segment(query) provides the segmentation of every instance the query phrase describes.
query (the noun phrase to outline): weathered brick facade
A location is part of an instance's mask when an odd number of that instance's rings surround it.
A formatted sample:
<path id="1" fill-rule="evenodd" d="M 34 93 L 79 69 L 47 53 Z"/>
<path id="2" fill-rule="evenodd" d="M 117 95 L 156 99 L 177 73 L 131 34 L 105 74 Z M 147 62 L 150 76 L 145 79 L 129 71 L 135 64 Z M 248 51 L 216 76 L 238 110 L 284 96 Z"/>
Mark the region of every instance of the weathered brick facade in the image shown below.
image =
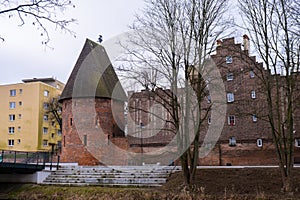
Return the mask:
<path id="1" fill-rule="evenodd" d="M 244 50 L 241 44 L 236 44 L 233 38 L 224 39 L 217 42 L 216 54 L 211 55 L 211 59 L 215 64 L 220 72 L 225 87 L 225 91 L 227 98 L 227 107 L 226 120 L 221 134 L 216 145 L 210 153 L 205 157 L 200 159 L 199 165 L 272 165 L 277 164 L 277 157 L 269 123 L 267 120 L 267 102 L 263 93 L 263 86 L 260 80 L 262 73 L 271 73 L 263 69 L 263 64 L 257 62 L 255 56 L 249 56 L 249 38 L 245 35 L 243 39 Z M 156 92 L 150 91 L 142 91 L 131 94 L 131 99 L 129 99 L 129 105 L 137 108 L 132 110 L 131 117 L 135 119 L 128 123 L 129 132 L 135 132 L 139 123 L 145 124 L 149 123 L 149 116 L 153 115 L 151 109 Z M 158 141 L 163 141 L 162 145 L 168 143 L 175 135 L 163 129 L 157 130 L 157 134 L 151 138 Z M 206 133 L 208 126 L 214 123 L 209 114 L 207 118 L 208 123 L 203 123 L 200 137 L 201 143 Z M 295 137 L 298 142 L 299 122 L 298 116 L 295 116 Z M 300 162 L 300 148 L 296 144 L 295 151 L 295 161 Z M 208 107 L 210 103 L 205 99 L 202 103 L 203 107 Z M 164 112 L 158 112 L 160 117 L 164 118 Z M 139 140 L 133 141 L 130 142 L 139 144 Z M 169 118 L 165 118 L 165 127 Z M 154 144 L 154 142 L 149 142 L 149 143 Z"/>
<path id="2" fill-rule="evenodd" d="M 122 154 L 117 152 L 123 150 L 127 151 L 128 147 L 128 143 L 124 133 L 124 100 L 126 100 L 126 96 L 120 84 L 107 55 L 104 48 L 98 44 L 91 41 L 87 40 L 84 46 L 73 70 L 69 78 L 60 100 L 62 103 L 62 116 L 63 122 L 62 127 L 63 131 L 63 144 L 61 158 L 61 162 L 76 162 L 80 165 L 97 165 L 101 164 L 110 165 L 122 165 L 126 162 L 128 158 Z"/>
<path id="3" fill-rule="evenodd" d="M 117 159 L 117 155 L 114 155 L 113 152 L 109 152 L 106 150 L 112 143 L 126 151 L 128 148 L 127 141 L 122 130 L 124 129 L 124 119 L 124 114 L 123 109 L 124 103 L 103 98 L 89 99 L 84 98 L 80 99 L 71 99 L 63 101 L 63 120 L 63 145 L 61 157 L 61 162 L 77 162 L 81 165 L 95 165 L 104 164 L 99 161 L 103 160 L 109 163 L 120 164 L 124 164 L 125 161 L 121 158 Z M 111 108 L 122 108 L 121 112 L 114 113 Z M 112 154 L 113 160 L 107 160 L 106 156 Z M 119 123 L 114 119 L 120 119 Z"/>
<path id="4" fill-rule="evenodd" d="M 96 65 L 93 70 L 97 68 L 100 62 L 109 63 L 102 50 L 93 52 L 100 46 L 87 40 L 62 95 L 63 111 L 62 115 L 63 121 L 62 162 L 77 162 L 81 165 L 97 165 L 101 164 L 118 165 L 131 165 L 140 164 L 141 162 L 128 154 L 120 153 L 119 149 L 140 154 L 153 152 L 160 148 L 165 146 L 176 137 L 176 131 L 171 117 L 164 104 L 160 104 L 160 98 L 165 98 L 166 96 L 157 95 L 159 91 L 144 90 L 140 92 L 129 92 L 128 97 L 128 112 L 124 117 L 124 98 L 119 99 L 112 96 L 113 92 L 118 80 L 111 65 L 102 73 L 103 77 L 98 83 L 90 82 L 89 77 L 94 77 L 94 72 L 85 76 L 89 80 L 84 80 L 80 85 L 80 95 L 73 95 L 74 84 L 79 71 L 91 65 Z M 260 72 L 270 73 L 263 69 L 263 65 L 257 62 L 255 57 L 249 55 L 249 39 L 244 35 L 244 50 L 241 44 L 236 44 L 233 37 L 217 42 L 216 54 L 211 56 L 211 60 L 216 64 L 223 80 L 227 101 L 227 109 L 224 126 L 217 143 L 207 156 L 200 158 L 199 165 L 273 165 L 278 163 L 269 124 L 265 119 L 267 113 L 266 106 L 266 100 L 262 93 L 263 89 L 259 77 Z M 296 107 L 295 126 L 295 161 L 300 163 L 300 139 L 299 134 L 300 130 L 299 115 L 300 109 Z M 209 114 L 201 130 L 200 144 L 202 143 L 209 125 L 215 123 Z M 98 85 L 93 95 L 86 94 L 94 84 Z M 202 103 L 206 108 L 214 102 L 208 102 L 208 95 Z M 92 53 L 94 59 L 84 62 L 85 58 Z M 156 162 L 156 157 L 153 157 L 152 163 Z M 124 91 L 119 88 L 118 94 Z M 127 130 L 126 136 L 123 130 Z M 98 67 L 102 69 L 103 65 Z M 112 148 L 114 144 L 116 148 Z"/>

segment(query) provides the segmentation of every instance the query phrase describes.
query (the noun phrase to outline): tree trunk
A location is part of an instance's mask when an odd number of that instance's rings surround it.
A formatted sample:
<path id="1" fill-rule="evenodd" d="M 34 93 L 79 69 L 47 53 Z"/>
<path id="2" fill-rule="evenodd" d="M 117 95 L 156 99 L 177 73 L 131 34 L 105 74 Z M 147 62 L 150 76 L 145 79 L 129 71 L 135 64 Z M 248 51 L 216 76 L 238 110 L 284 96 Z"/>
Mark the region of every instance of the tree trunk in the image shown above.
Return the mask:
<path id="1" fill-rule="evenodd" d="M 288 175 L 290 176 L 285 176 L 285 174 L 282 174 L 282 181 L 283 185 L 282 187 L 282 191 L 288 195 L 292 195 L 293 193 L 293 185 L 291 177 L 291 174 Z"/>
<path id="2" fill-rule="evenodd" d="M 181 163 L 181 165 L 183 173 L 184 179 L 186 185 L 190 185 L 190 173 L 188 159 L 188 155 L 187 151 L 180 157 Z"/>

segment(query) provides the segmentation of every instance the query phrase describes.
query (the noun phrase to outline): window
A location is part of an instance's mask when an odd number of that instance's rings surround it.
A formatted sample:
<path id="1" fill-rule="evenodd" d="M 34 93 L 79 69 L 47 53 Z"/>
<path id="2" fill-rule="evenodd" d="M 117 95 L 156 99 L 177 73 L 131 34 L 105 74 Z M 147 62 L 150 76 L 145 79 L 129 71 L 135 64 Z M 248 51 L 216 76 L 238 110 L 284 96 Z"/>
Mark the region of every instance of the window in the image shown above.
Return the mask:
<path id="1" fill-rule="evenodd" d="M 230 102 L 228 103 L 233 102 L 234 102 L 234 94 L 232 93 L 227 93 L 227 102 Z"/>
<path id="2" fill-rule="evenodd" d="M 20 114 L 18 116 L 20 120 L 22 118 L 22 114 Z"/>
<path id="3" fill-rule="evenodd" d="M 16 96 L 16 90 L 14 89 L 15 90 L 10 90 L 10 96 Z"/>
<path id="4" fill-rule="evenodd" d="M 234 137 L 230 137 L 229 140 L 229 146 L 236 146 L 236 138 Z"/>
<path id="5" fill-rule="evenodd" d="M 16 120 L 15 119 L 15 115 L 14 114 L 10 114 L 9 116 L 9 120 L 12 121 Z"/>
<path id="6" fill-rule="evenodd" d="M 15 127 L 9 127 L 8 130 L 9 134 L 11 134 L 15 133 Z"/>
<path id="7" fill-rule="evenodd" d="M 61 130 L 58 130 L 57 133 L 60 137 L 62 134 Z"/>
<path id="8" fill-rule="evenodd" d="M 43 146 L 48 146 L 48 140 L 43 140 Z"/>
<path id="9" fill-rule="evenodd" d="M 296 147 L 300 147 L 300 139 L 298 138 L 296 139 L 295 140 L 295 145 Z"/>
<path id="10" fill-rule="evenodd" d="M 250 76 L 250 78 L 254 78 L 255 75 L 253 70 L 251 70 L 249 74 Z"/>
<path id="11" fill-rule="evenodd" d="M 21 143 L 21 139 L 18 139 L 17 142 L 19 145 Z"/>
<path id="12" fill-rule="evenodd" d="M 211 96 L 209 94 L 207 97 L 207 103 L 210 104 L 211 102 Z"/>
<path id="13" fill-rule="evenodd" d="M 16 103 L 14 102 L 9 102 L 9 108 L 12 109 L 16 108 Z"/>
<path id="14" fill-rule="evenodd" d="M 232 81 L 233 79 L 233 73 L 227 73 L 227 81 Z"/>
<path id="15" fill-rule="evenodd" d="M 208 124 L 211 124 L 211 117 L 208 117 Z"/>
<path id="16" fill-rule="evenodd" d="M 44 115 L 43 117 L 44 121 L 48 121 L 48 115 Z"/>
<path id="17" fill-rule="evenodd" d="M 22 101 L 19 101 L 19 106 L 22 106 Z"/>
<path id="18" fill-rule="evenodd" d="M 228 64 L 232 63 L 232 56 L 227 56 L 226 59 L 226 63 Z"/>
<path id="19" fill-rule="evenodd" d="M 73 120 L 74 119 L 70 118 L 70 126 L 74 125 L 73 124 Z"/>
<path id="20" fill-rule="evenodd" d="M 43 107 L 45 109 L 49 109 L 49 103 L 44 102 Z"/>
<path id="21" fill-rule="evenodd" d="M 44 96 L 47 97 L 49 96 L 49 91 L 45 90 L 44 91 Z"/>
<path id="22" fill-rule="evenodd" d="M 252 90 L 251 93 L 251 98 L 254 99 L 256 98 L 256 94 L 254 90 Z"/>
<path id="23" fill-rule="evenodd" d="M 21 129 L 21 126 L 18 126 L 18 130 L 20 133 Z"/>
<path id="24" fill-rule="evenodd" d="M 14 146 L 14 140 L 13 139 L 9 139 L 8 142 L 8 146 Z"/>
<path id="25" fill-rule="evenodd" d="M 263 142 L 262 139 L 257 139 L 257 145 L 258 147 L 262 147 L 263 146 Z"/>
<path id="26" fill-rule="evenodd" d="M 228 117 L 228 125 L 233 126 L 235 125 L 235 116 L 231 115 L 229 116 Z"/>
<path id="27" fill-rule="evenodd" d="M 52 121 L 51 124 L 54 128 L 55 125 L 55 121 Z"/>
<path id="28" fill-rule="evenodd" d="M 257 122 L 257 117 L 254 113 L 254 115 L 252 115 L 252 120 L 253 122 Z"/>
<path id="29" fill-rule="evenodd" d="M 47 127 L 43 127 L 43 134 L 48 134 L 48 128 Z"/>
<path id="30" fill-rule="evenodd" d="M 61 149 L 62 145 L 62 142 L 61 141 L 57 141 L 57 145 L 58 149 Z"/>
<path id="31" fill-rule="evenodd" d="M 87 143 L 87 135 L 84 135 L 84 144 L 86 147 Z"/>
<path id="32" fill-rule="evenodd" d="M 51 138 L 54 138 L 54 133 L 52 133 L 51 136 Z"/>
<path id="33" fill-rule="evenodd" d="M 19 94 L 22 94 L 23 92 L 23 90 L 21 89 L 19 89 Z"/>

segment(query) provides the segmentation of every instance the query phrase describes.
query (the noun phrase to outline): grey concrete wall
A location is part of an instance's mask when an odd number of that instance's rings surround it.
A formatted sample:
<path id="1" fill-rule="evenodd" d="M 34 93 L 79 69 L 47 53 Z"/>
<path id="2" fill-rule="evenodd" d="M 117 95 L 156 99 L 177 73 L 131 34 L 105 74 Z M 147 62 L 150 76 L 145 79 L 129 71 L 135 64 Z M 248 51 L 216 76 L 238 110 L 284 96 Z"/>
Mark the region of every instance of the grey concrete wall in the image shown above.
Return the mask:
<path id="1" fill-rule="evenodd" d="M 11 183 L 35 183 L 39 184 L 43 182 L 51 173 L 50 171 L 40 171 L 42 172 L 37 172 L 33 174 L 1 174 L 0 177 L 0 182 Z"/>

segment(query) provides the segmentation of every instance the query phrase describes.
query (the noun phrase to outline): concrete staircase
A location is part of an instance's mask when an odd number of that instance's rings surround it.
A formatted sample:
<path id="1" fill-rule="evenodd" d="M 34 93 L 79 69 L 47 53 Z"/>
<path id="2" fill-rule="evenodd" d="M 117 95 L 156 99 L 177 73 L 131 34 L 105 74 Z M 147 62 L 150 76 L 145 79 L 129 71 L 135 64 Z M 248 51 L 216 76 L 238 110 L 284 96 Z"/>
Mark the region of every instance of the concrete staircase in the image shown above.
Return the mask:
<path id="1" fill-rule="evenodd" d="M 57 170 L 53 172 L 44 180 L 42 184 L 47 185 L 56 185 L 79 186 L 120 186 L 149 187 L 153 187 L 160 186 L 165 183 L 170 174 L 181 169 L 179 167 L 169 166 L 146 165 L 144 166 L 108 166 L 110 167 L 102 166 L 62 166 Z"/>

